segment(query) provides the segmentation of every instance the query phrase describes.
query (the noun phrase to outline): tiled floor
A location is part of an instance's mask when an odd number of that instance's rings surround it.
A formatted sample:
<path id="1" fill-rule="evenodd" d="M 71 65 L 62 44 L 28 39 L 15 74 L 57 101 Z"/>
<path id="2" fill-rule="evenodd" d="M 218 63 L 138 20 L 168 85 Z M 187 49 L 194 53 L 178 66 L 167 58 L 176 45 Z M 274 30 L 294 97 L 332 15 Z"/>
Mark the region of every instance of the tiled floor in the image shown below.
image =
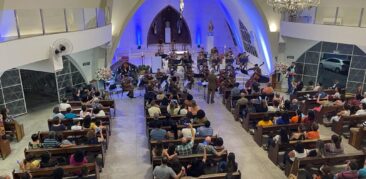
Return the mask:
<path id="1" fill-rule="evenodd" d="M 147 146 L 147 139 L 145 129 L 145 123 L 143 111 L 143 98 L 139 97 L 131 100 L 125 97 L 122 99 L 116 99 L 117 109 L 117 117 L 113 120 L 112 135 L 110 139 L 110 146 L 107 152 L 106 161 L 106 165 L 102 173 L 102 179 L 120 179 L 128 178 L 133 179 L 152 178 L 152 168 L 149 161 L 149 152 Z M 249 134 L 243 129 L 239 123 L 235 121 L 232 115 L 221 103 L 220 97 L 217 96 L 216 103 L 208 105 L 203 101 L 203 91 L 194 90 L 194 95 L 197 102 L 206 113 L 214 129 L 214 132 L 223 137 L 225 146 L 229 151 L 235 153 L 242 174 L 242 178 L 270 179 L 272 178 L 277 179 L 286 178 L 283 172 L 268 159 L 266 151 L 259 147 L 257 145 Z M 30 139 L 30 134 L 47 129 L 47 119 L 51 112 L 51 107 L 18 118 L 19 121 L 24 124 L 26 136 L 20 143 L 12 142 L 12 154 L 4 160 L 0 160 L 0 174 L 10 174 L 13 169 L 18 167 L 16 161 L 24 158 L 23 151 Z M 329 138 L 332 133 L 329 128 L 321 127 L 321 134 L 322 138 Z M 342 141 L 346 147 L 346 152 L 356 151 L 347 144 L 346 140 Z"/>

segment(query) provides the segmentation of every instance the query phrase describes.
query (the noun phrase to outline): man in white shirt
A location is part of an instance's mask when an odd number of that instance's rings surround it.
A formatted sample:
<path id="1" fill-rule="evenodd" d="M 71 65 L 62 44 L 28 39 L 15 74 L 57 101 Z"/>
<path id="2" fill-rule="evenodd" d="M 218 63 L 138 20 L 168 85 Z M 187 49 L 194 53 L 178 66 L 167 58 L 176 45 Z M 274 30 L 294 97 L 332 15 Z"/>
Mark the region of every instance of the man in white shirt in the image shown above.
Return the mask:
<path id="1" fill-rule="evenodd" d="M 67 108 L 71 108 L 71 105 L 66 102 L 68 102 L 67 99 L 63 98 L 65 99 L 62 99 L 62 101 L 59 106 L 60 111 L 66 111 Z"/>
<path id="2" fill-rule="evenodd" d="M 361 101 L 361 103 L 366 103 L 366 92 L 365 91 L 363 97 L 364 97 Z"/>
<path id="3" fill-rule="evenodd" d="M 188 124 L 185 128 L 183 128 L 181 132 L 182 132 L 183 137 L 188 138 L 186 139 L 191 139 L 192 138 L 192 134 L 191 129 Z M 194 127 L 193 130 L 194 134 L 196 134 L 196 130 Z"/>
<path id="4" fill-rule="evenodd" d="M 154 113 L 155 114 L 161 115 L 161 111 L 159 106 L 156 104 L 155 100 L 152 100 L 150 104 L 151 106 L 148 110 L 148 112 L 150 117 L 154 117 Z"/>

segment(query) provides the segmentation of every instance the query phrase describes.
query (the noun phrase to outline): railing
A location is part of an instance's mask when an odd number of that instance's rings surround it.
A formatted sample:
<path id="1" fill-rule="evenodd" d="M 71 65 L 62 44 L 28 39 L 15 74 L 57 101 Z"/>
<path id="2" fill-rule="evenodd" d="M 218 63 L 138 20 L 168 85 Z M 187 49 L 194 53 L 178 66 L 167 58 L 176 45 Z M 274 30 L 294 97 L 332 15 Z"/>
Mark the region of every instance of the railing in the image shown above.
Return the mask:
<path id="1" fill-rule="evenodd" d="M 296 16 L 285 15 L 283 19 L 285 21 L 303 23 L 330 25 L 344 26 L 353 27 L 366 27 L 366 12 L 365 8 L 361 7 L 324 7 L 321 6 L 307 10 L 304 10 L 302 13 Z"/>
<path id="2" fill-rule="evenodd" d="M 61 8 L 59 9 L 26 9 L 4 10 L 0 10 L 0 43 L 12 40 L 29 37 L 68 32 L 81 31 L 105 26 L 111 24 L 111 16 L 109 8 L 77 8 L 69 9 Z"/>

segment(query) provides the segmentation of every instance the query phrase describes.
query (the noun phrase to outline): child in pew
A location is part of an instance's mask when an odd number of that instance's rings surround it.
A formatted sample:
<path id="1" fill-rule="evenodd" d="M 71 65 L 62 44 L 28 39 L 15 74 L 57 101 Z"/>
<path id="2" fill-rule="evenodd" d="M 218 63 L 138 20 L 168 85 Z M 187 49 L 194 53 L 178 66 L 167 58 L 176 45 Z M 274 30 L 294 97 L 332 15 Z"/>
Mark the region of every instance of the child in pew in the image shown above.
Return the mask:
<path id="1" fill-rule="evenodd" d="M 33 140 L 31 141 L 30 141 L 28 145 L 28 149 L 35 149 L 40 148 L 42 147 L 42 143 L 41 145 L 39 138 L 39 134 L 32 134 L 31 138 Z"/>
<path id="2" fill-rule="evenodd" d="M 67 113 L 64 115 L 66 117 L 63 119 L 68 120 L 72 120 L 72 119 L 77 117 L 77 115 L 73 113 L 72 112 L 71 106 L 70 108 L 69 106 L 66 110 Z"/>
<path id="3" fill-rule="evenodd" d="M 284 127 L 283 126 L 280 130 L 280 133 L 274 136 L 273 137 L 273 133 L 269 134 L 268 143 L 267 141 L 267 146 L 263 145 L 263 148 L 266 150 L 268 150 L 268 148 L 270 145 L 274 146 L 276 144 L 288 144 L 289 142 L 289 138 L 290 138 L 288 129 Z"/>
<path id="4" fill-rule="evenodd" d="M 297 131 L 292 133 L 290 139 L 291 140 L 305 140 L 305 136 L 304 133 L 307 129 L 305 125 L 304 124 L 300 124 L 297 129 Z"/>
<path id="5" fill-rule="evenodd" d="M 288 113 L 288 111 L 284 111 L 281 116 L 281 117 L 276 120 L 275 119 L 275 124 L 278 125 L 283 125 L 288 124 L 290 123 L 289 119 L 290 117 Z"/>
<path id="6" fill-rule="evenodd" d="M 296 115 L 294 116 L 290 119 L 290 123 L 301 123 L 302 122 L 302 118 L 303 116 L 302 111 L 299 109 L 296 110 Z"/>
<path id="7" fill-rule="evenodd" d="M 319 149 L 305 149 L 302 143 L 299 141 L 295 146 L 294 150 L 289 151 L 285 152 L 284 163 L 283 163 L 284 165 L 280 164 L 280 167 L 283 169 L 285 165 L 289 164 L 291 164 L 294 162 L 295 158 L 299 158 L 314 157 L 320 155 Z"/>
<path id="8" fill-rule="evenodd" d="M 333 155 L 337 155 L 342 154 L 344 153 L 344 149 L 341 144 L 342 140 L 341 136 L 333 135 L 331 137 L 331 141 L 333 142 L 324 144 L 324 148 L 325 150 L 324 152 L 326 156 Z"/>
<path id="9" fill-rule="evenodd" d="M 31 154 L 28 154 L 26 155 L 24 160 L 20 162 L 18 160 L 17 162 L 19 166 L 20 170 L 27 170 L 36 169 L 40 168 L 40 160 L 35 159 L 35 156 Z"/>
<path id="10" fill-rule="evenodd" d="M 79 113 L 80 117 L 80 118 L 84 118 L 89 115 L 91 115 L 90 112 L 87 111 L 87 106 L 86 105 L 82 105 L 81 108 L 80 115 Z"/>
<path id="11" fill-rule="evenodd" d="M 230 152 L 227 157 L 226 162 L 225 160 L 220 162 L 218 166 L 218 172 L 223 173 L 223 172 L 230 173 L 236 172 L 238 169 L 238 165 L 236 161 L 235 160 L 235 154 L 231 152 Z"/>
<path id="12" fill-rule="evenodd" d="M 314 122 L 315 123 L 312 123 L 310 130 L 304 133 L 307 140 L 308 139 L 320 139 L 320 134 L 318 130 L 319 129 L 319 125 L 318 124 Z"/>

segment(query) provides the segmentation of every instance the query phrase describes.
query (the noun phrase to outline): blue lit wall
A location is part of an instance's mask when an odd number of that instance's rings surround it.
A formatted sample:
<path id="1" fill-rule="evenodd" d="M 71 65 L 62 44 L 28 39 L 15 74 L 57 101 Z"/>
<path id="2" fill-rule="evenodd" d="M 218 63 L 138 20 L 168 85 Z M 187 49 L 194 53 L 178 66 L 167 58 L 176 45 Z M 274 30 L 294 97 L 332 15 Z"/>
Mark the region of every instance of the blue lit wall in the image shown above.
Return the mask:
<path id="1" fill-rule="evenodd" d="M 255 47 L 256 45 L 259 55 L 259 59 L 263 59 L 265 63 L 267 68 L 267 72 L 270 73 L 274 70 L 274 63 L 272 58 L 272 54 L 270 46 L 270 41 L 269 41 L 267 28 L 264 21 L 253 0 L 237 0 L 233 1 L 223 0 L 219 0 L 223 5 L 224 7 L 228 9 L 229 15 L 234 21 L 236 25 L 235 29 L 239 29 L 238 20 L 241 19 L 249 31 L 253 31 L 254 37 Z M 238 33 L 239 32 L 233 32 Z"/>
<path id="2" fill-rule="evenodd" d="M 215 28 L 214 32 L 215 36 L 215 45 L 222 47 L 225 45 L 230 48 L 234 46 L 229 29 L 226 24 L 226 18 L 217 0 L 185 0 L 185 4 L 184 17 L 190 30 L 192 41 L 192 47 L 197 47 L 197 45 L 206 46 L 206 38 L 208 34 L 208 27 L 210 20 L 213 20 Z M 154 17 L 164 8 L 169 5 L 179 10 L 179 0 L 145 0 L 145 1 L 136 12 L 126 27 L 120 41 L 117 51 L 122 52 L 136 50 L 139 42 L 141 42 L 142 50 L 147 48 L 146 44 L 147 34 Z M 141 41 L 137 39 L 141 37 Z"/>

